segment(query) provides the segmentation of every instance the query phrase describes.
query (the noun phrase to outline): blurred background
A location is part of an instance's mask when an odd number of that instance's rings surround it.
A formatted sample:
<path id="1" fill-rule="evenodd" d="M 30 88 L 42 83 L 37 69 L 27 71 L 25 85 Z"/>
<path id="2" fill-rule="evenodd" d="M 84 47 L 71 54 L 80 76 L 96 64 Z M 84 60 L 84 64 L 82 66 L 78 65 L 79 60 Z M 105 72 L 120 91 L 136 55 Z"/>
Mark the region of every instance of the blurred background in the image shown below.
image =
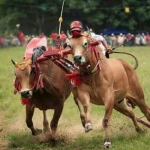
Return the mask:
<path id="1" fill-rule="evenodd" d="M 64 8 L 63 13 L 63 21 L 61 30 L 65 33 L 69 28 L 70 23 L 74 20 L 80 20 L 84 26 L 88 26 L 91 29 L 98 34 L 102 34 L 108 36 L 117 35 L 130 36 L 130 38 L 134 37 L 127 45 L 133 45 L 133 41 L 137 46 L 139 43 L 135 43 L 135 35 L 136 36 L 148 36 L 148 37 L 144 37 L 146 41 L 149 36 L 150 26 L 150 0 L 139 1 L 135 0 L 116 0 L 118 1 L 111 0 L 107 1 L 103 0 L 65 0 Z M 44 35 L 51 39 L 53 35 L 54 37 L 54 33 L 58 33 L 59 24 L 58 19 L 59 19 L 62 5 L 62 0 L 4 0 L 0 0 L 0 46 L 3 47 L 11 44 L 12 46 L 17 44 L 24 45 L 33 37 L 39 35 Z M 149 45 L 149 40 L 142 43 L 142 39 L 139 45 Z M 20 39 L 18 42 L 18 36 L 24 36 L 24 41 L 20 42 Z M 53 44 L 50 39 L 49 44 Z M 11 38 L 11 43 L 9 41 Z M 12 43 L 12 39 L 14 40 Z"/>

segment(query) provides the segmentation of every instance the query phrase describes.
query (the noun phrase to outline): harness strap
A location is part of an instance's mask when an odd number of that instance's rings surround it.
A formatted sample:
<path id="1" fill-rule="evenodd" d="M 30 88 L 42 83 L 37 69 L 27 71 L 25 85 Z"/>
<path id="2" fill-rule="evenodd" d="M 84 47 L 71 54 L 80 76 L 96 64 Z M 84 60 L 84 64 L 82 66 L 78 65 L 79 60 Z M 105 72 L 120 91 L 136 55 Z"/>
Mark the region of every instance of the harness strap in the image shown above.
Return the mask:
<path id="1" fill-rule="evenodd" d="M 36 86 L 39 79 L 39 68 L 37 63 L 35 63 L 35 67 L 36 71 L 34 72 L 36 72 L 34 81 L 33 86 L 28 90 L 32 91 Z"/>
<path id="2" fill-rule="evenodd" d="M 100 68 L 99 63 L 100 65 L 100 61 L 99 59 L 96 65 L 92 71 L 90 72 L 93 73 L 97 70 L 98 66 L 100 70 Z"/>
<path id="3" fill-rule="evenodd" d="M 37 82 L 36 91 L 40 86 L 40 88 L 44 88 L 44 86 L 41 74 L 40 74 Z"/>

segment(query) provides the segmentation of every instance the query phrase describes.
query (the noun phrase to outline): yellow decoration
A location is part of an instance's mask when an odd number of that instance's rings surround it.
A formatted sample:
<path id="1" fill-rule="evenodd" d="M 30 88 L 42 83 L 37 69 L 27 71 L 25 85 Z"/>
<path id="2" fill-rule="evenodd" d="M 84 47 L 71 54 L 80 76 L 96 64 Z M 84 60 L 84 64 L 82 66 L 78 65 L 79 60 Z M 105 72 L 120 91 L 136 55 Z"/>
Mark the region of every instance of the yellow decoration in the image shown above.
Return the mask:
<path id="1" fill-rule="evenodd" d="M 20 68 L 22 70 L 24 70 L 27 66 L 32 64 L 32 63 L 31 59 L 27 59 L 29 60 L 22 60 L 15 65 L 15 67 Z"/>
<path id="2" fill-rule="evenodd" d="M 61 16 L 59 19 L 59 22 L 63 22 L 63 18 Z"/>
<path id="3" fill-rule="evenodd" d="M 129 13 L 130 12 L 130 8 L 129 7 L 125 7 L 125 13 Z"/>

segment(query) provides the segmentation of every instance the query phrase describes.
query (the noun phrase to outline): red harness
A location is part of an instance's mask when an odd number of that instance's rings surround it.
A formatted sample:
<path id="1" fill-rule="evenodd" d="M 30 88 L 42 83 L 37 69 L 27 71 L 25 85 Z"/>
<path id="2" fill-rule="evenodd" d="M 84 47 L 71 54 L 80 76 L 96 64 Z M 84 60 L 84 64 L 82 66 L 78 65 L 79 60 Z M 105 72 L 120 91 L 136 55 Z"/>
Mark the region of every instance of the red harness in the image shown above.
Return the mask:
<path id="1" fill-rule="evenodd" d="M 66 76 L 74 86 L 80 86 L 83 82 L 84 81 L 90 79 L 85 76 L 80 74 L 79 71 L 74 71 L 74 72 L 70 74 L 66 74 Z M 99 63 L 100 63 L 100 57 L 98 52 L 97 54 L 96 47 L 98 44 L 99 46 L 99 41 L 95 41 L 95 42 L 90 43 L 90 45 L 87 49 L 82 55 L 82 56 L 86 55 L 87 52 L 92 51 L 93 54 L 94 52 L 94 54 L 95 59 L 96 57 L 97 63 L 90 73 L 92 74 L 93 73 L 98 69 L 101 70 Z M 83 67 L 87 68 L 88 65 L 90 65 L 90 63 L 83 66 Z M 91 58 L 93 56 L 92 54 Z"/>
<path id="2" fill-rule="evenodd" d="M 41 77 L 40 79 L 40 72 L 39 67 L 37 63 L 33 64 L 35 65 L 35 75 L 33 85 L 29 90 L 30 91 L 32 91 L 38 86 L 41 88 L 45 87 L 44 86 L 42 79 Z M 14 94 L 18 93 L 16 92 L 20 93 L 21 89 L 22 88 L 19 80 L 17 76 L 16 77 L 14 81 Z M 32 103 L 31 102 L 31 100 L 29 99 L 20 99 L 22 100 L 22 104 L 24 105 Z"/>

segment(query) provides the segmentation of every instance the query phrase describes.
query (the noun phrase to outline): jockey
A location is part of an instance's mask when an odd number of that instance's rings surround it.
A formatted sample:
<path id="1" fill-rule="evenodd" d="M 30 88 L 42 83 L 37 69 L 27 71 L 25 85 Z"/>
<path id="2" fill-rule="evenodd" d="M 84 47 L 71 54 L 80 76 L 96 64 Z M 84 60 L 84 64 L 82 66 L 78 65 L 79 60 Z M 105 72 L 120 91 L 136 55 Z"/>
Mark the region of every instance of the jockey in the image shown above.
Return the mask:
<path id="1" fill-rule="evenodd" d="M 100 44 L 99 45 L 104 55 L 108 58 L 109 58 L 109 54 L 112 53 L 112 49 L 110 45 L 108 45 L 104 37 L 100 35 L 98 35 L 93 32 L 92 31 L 90 35 L 93 40 L 100 41 Z M 84 33 L 84 30 L 82 22 L 78 21 L 73 21 L 70 25 L 70 31 L 73 36 L 77 37 L 81 35 L 81 33 Z"/>

